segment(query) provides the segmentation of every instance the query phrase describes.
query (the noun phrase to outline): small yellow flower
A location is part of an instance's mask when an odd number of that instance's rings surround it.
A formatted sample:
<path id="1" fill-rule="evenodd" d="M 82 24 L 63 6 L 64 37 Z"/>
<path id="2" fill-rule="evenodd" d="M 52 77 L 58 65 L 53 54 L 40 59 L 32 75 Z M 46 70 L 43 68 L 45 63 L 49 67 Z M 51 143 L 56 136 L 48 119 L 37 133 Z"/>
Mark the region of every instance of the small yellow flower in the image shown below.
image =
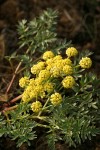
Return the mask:
<path id="1" fill-rule="evenodd" d="M 24 91 L 22 95 L 22 101 L 25 102 L 29 102 L 31 100 L 33 100 L 31 99 L 35 97 L 34 86 L 27 86 L 27 87 Z"/>
<path id="2" fill-rule="evenodd" d="M 51 103 L 55 106 L 60 104 L 62 102 L 62 98 L 61 94 L 60 94 L 56 92 L 57 93 L 52 94 L 50 98 Z"/>
<path id="3" fill-rule="evenodd" d="M 33 65 L 33 67 L 31 67 L 31 73 L 34 74 L 39 74 L 40 71 L 44 69 L 45 69 L 45 62 L 44 62 L 40 61 L 42 62 L 37 63 L 39 64 Z"/>
<path id="4" fill-rule="evenodd" d="M 75 83 L 75 79 L 71 76 L 67 76 L 62 80 L 62 84 L 64 88 L 72 88 L 73 87 Z"/>
<path id="5" fill-rule="evenodd" d="M 39 86 L 38 84 L 35 88 L 34 86 L 34 92 L 37 98 L 38 95 L 39 96 L 42 98 L 46 96 L 45 95 L 44 89 L 41 83 Z"/>
<path id="6" fill-rule="evenodd" d="M 49 65 L 53 64 L 54 62 L 53 58 L 46 60 L 46 64 Z"/>
<path id="7" fill-rule="evenodd" d="M 47 60 L 54 57 L 54 53 L 51 51 L 46 51 L 43 55 L 43 59 L 46 60 Z"/>
<path id="8" fill-rule="evenodd" d="M 24 91 L 22 95 L 22 101 L 25 103 L 30 101 L 31 100 L 30 97 L 26 91 Z"/>
<path id="9" fill-rule="evenodd" d="M 25 88 L 29 83 L 29 78 L 27 77 L 22 77 L 19 81 L 19 86 L 23 88 Z"/>
<path id="10" fill-rule="evenodd" d="M 53 59 L 54 62 L 61 60 L 62 60 L 62 56 L 60 55 L 56 55 Z"/>
<path id="11" fill-rule="evenodd" d="M 82 68 L 87 69 L 85 68 L 90 68 L 92 64 L 92 60 L 88 57 L 85 57 L 81 59 L 79 63 Z"/>
<path id="12" fill-rule="evenodd" d="M 49 79 L 51 75 L 49 70 L 45 69 L 46 70 L 41 70 L 39 74 L 39 78 L 42 78 L 42 80 L 45 80 Z"/>
<path id="13" fill-rule="evenodd" d="M 53 91 L 54 89 L 54 84 L 49 82 L 45 83 L 44 87 L 45 91 L 47 91 L 49 93 Z"/>
<path id="14" fill-rule="evenodd" d="M 53 58 L 49 59 L 46 61 L 47 67 L 46 69 L 48 70 L 52 70 L 50 69 L 54 70 L 51 68 L 55 68 L 56 66 L 57 70 L 61 70 L 57 68 L 61 67 L 59 68 L 63 67 L 61 65 L 64 63 L 62 62 L 63 60 L 61 55 L 58 55 Z M 52 72 L 53 71 L 51 71 L 51 72 Z"/>
<path id="15" fill-rule="evenodd" d="M 34 86 L 35 84 L 35 79 L 33 77 L 31 80 L 30 78 L 29 86 Z"/>
<path id="16" fill-rule="evenodd" d="M 59 59 L 55 61 L 50 70 L 51 76 L 56 77 L 58 77 L 62 75 L 63 64 L 62 59 Z"/>
<path id="17" fill-rule="evenodd" d="M 63 68 L 63 70 L 64 74 L 69 75 L 71 75 L 73 72 L 73 68 L 71 66 L 67 65 L 66 64 Z"/>
<path id="18" fill-rule="evenodd" d="M 73 47 L 69 47 L 66 51 L 67 56 L 69 57 L 76 56 L 78 53 L 77 49 Z"/>
<path id="19" fill-rule="evenodd" d="M 64 60 L 63 58 L 63 63 L 64 67 L 65 65 L 69 65 L 72 66 L 72 62 L 69 58 L 65 58 Z"/>
<path id="20" fill-rule="evenodd" d="M 50 71 L 53 66 L 54 66 L 54 62 L 53 59 L 48 59 L 46 62 L 47 66 L 46 69 Z"/>
<path id="21" fill-rule="evenodd" d="M 33 102 L 31 106 L 32 111 L 36 113 L 39 113 L 37 112 L 41 111 L 42 107 L 42 105 L 40 101 L 35 101 L 37 102 Z"/>
<path id="22" fill-rule="evenodd" d="M 52 78 L 53 77 L 59 77 L 61 74 L 61 69 L 55 66 L 54 67 L 53 66 L 51 70 L 50 70 Z"/>
<path id="23" fill-rule="evenodd" d="M 38 76 L 35 80 L 35 86 L 37 86 L 41 84 L 42 86 L 43 79 L 39 77 Z"/>

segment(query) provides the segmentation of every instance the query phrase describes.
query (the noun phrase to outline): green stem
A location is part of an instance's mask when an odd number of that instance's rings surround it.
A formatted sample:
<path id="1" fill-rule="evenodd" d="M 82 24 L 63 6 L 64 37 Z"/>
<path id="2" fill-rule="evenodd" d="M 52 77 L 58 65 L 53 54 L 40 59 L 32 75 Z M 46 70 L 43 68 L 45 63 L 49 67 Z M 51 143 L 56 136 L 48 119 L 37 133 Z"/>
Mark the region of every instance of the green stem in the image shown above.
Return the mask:
<path id="1" fill-rule="evenodd" d="M 77 68 L 81 66 L 79 65 L 78 65 L 73 68 Z"/>
<path id="2" fill-rule="evenodd" d="M 47 128 L 51 128 L 49 126 L 37 123 L 37 126 Z"/>
<path id="3" fill-rule="evenodd" d="M 10 120 L 8 115 L 4 110 L 3 114 L 6 116 L 6 120 L 9 125 L 10 125 Z"/>
<path id="4" fill-rule="evenodd" d="M 38 117 L 40 116 L 42 112 L 45 108 L 49 101 L 49 97 L 42 108 L 43 109 L 39 112 Z"/>
<path id="5" fill-rule="evenodd" d="M 47 117 L 43 116 L 31 116 L 29 117 L 33 119 L 37 119 L 41 120 L 46 121 Z"/>
<path id="6" fill-rule="evenodd" d="M 62 84 L 59 89 L 59 92 L 62 88 L 63 90 L 63 88 Z"/>

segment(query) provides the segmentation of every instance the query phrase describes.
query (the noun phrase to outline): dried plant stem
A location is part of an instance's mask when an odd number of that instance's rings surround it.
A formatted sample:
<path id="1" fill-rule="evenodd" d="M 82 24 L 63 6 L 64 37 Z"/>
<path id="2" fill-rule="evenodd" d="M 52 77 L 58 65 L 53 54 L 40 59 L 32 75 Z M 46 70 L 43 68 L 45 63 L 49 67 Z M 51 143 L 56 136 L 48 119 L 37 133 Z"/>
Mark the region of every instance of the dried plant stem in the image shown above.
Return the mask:
<path id="1" fill-rule="evenodd" d="M 20 61 L 17 67 L 11 80 L 6 91 L 6 95 L 8 93 L 11 88 L 11 87 L 13 83 L 17 73 L 19 69 L 22 64 L 22 61 Z M 27 55 L 30 49 L 29 47 L 26 52 Z"/>
<path id="2" fill-rule="evenodd" d="M 22 95 L 20 95 L 16 97 L 10 101 L 11 104 L 19 100 L 20 98 L 21 100 Z"/>
<path id="3" fill-rule="evenodd" d="M 10 104 L 12 104 L 21 99 L 22 95 L 20 95 L 16 97 L 9 102 L 4 104 L 4 108 L 3 111 L 2 109 L 3 115 L 5 111 L 12 110 L 12 109 L 17 107 L 15 106 L 17 105 L 10 107 L 9 108 Z M 0 107 L 2 107 L 1 105 Z M 6 105 L 5 106 L 5 104 L 6 104 Z"/>
<path id="4" fill-rule="evenodd" d="M 19 106 L 17 105 L 14 106 L 6 108 L 1 112 L 5 115 L 6 110 L 7 111 L 10 111 L 15 109 Z"/>
<path id="5" fill-rule="evenodd" d="M 17 67 L 12 78 L 6 91 L 6 95 L 8 93 L 13 83 L 16 76 L 17 72 L 19 69 L 22 63 L 23 62 L 20 62 Z"/>

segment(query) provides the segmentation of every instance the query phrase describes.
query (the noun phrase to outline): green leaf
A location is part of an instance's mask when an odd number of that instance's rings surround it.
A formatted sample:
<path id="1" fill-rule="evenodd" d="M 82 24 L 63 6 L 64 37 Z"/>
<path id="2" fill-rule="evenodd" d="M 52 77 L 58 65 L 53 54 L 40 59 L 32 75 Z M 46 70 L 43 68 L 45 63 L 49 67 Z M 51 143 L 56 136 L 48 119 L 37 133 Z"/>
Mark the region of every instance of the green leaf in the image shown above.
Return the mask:
<path id="1" fill-rule="evenodd" d="M 47 137 L 47 142 L 50 150 L 57 150 L 55 148 L 55 144 L 57 141 L 56 134 L 54 133 L 50 133 L 52 134 L 48 134 Z"/>

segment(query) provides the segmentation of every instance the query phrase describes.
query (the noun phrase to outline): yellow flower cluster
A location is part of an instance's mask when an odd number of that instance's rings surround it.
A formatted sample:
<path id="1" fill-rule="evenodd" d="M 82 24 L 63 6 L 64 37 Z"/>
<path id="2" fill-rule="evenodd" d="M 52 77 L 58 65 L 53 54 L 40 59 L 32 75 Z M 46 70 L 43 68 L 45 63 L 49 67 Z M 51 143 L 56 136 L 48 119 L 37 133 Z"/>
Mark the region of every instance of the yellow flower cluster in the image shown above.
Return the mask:
<path id="1" fill-rule="evenodd" d="M 28 86 L 27 86 L 22 95 L 22 98 L 23 102 L 28 102 L 32 100 L 34 98 L 40 97 L 43 98 L 45 97 L 45 92 L 48 92 L 46 93 L 53 91 L 54 87 L 54 84 L 51 82 L 47 82 L 47 78 L 49 81 L 50 76 L 50 72 L 47 70 L 41 70 L 37 78 L 33 79 L 35 78 L 30 79 L 29 82 Z"/>
<path id="2" fill-rule="evenodd" d="M 40 101 L 35 101 L 37 102 L 33 102 L 31 106 L 32 111 L 36 113 L 39 113 L 37 112 L 41 111 L 42 107 L 42 105 Z"/>
<path id="3" fill-rule="evenodd" d="M 30 83 L 28 87 L 27 85 L 27 87 L 24 91 L 22 95 L 22 98 L 23 102 L 28 102 L 34 98 L 37 98 L 39 95 L 41 98 L 45 97 L 45 93 L 44 88 L 42 84 L 37 84 L 39 83 L 34 81 L 34 84 Z"/>
<path id="4" fill-rule="evenodd" d="M 60 55 L 56 55 L 53 60 L 54 60 L 54 62 L 61 60 L 62 60 L 62 56 Z"/>
<path id="5" fill-rule="evenodd" d="M 63 88 L 70 89 L 76 84 L 74 76 L 75 72 L 74 65 L 71 60 L 70 57 L 75 56 L 79 53 L 78 52 L 74 47 L 69 47 L 66 51 L 67 56 L 68 57 L 63 59 L 61 55 L 57 55 L 55 56 L 53 52 L 49 51 L 46 51 L 43 55 L 43 61 L 38 62 L 37 64 L 33 65 L 31 69 L 31 73 L 34 74 L 34 78 L 29 79 L 28 77 L 23 77 L 19 80 L 19 84 L 22 88 L 26 88 L 25 89 L 22 95 L 22 101 L 24 102 L 28 102 L 34 99 L 36 99 L 36 102 L 33 102 L 31 106 L 33 112 L 39 112 L 42 107 L 42 104 L 38 101 L 38 98 L 49 98 L 49 99 L 54 106 L 59 105 L 62 101 L 62 95 L 59 93 L 57 93 L 59 85 L 63 87 Z M 90 58 L 89 57 L 85 57 L 81 59 L 78 65 L 79 67 L 79 65 L 83 68 L 90 68 L 92 64 L 92 62 Z M 61 85 L 59 84 L 60 82 L 61 84 Z"/>
<path id="6" fill-rule="evenodd" d="M 63 59 L 61 55 L 58 55 L 54 56 L 53 52 L 49 51 L 46 51 L 43 55 L 43 59 L 46 61 L 41 61 L 31 67 L 31 73 L 35 75 L 36 75 L 36 77 L 29 80 L 29 79 L 25 77 L 21 79 L 20 80 L 19 82 L 21 87 L 26 87 L 22 95 L 22 98 L 23 102 L 28 102 L 35 98 L 39 98 L 38 97 L 42 98 L 46 97 L 46 94 L 52 93 L 54 91 L 55 83 L 53 83 L 52 79 L 55 78 L 62 77 L 66 75 L 69 75 L 73 73 L 72 62 L 69 58 L 67 58 Z"/>
<path id="7" fill-rule="evenodd" d="M 77 49 L 73 47 L 69 47 L 66 51 L 67 56 L 69 57 L 76 56 L 78 53 Z"/>
<path id="8" fill-rule="evenodd" d="M 63 67 L 60 61 L 56 61 L 58 62 L 55 62 L 53 66 L 52 66 L 50 70 L 52 77 L 57 77 L 61 76 L 62 72 L 62 67 Z"/>
<path id="9" fill-rule="evenodd" d="M 51 74 L 49 70 L 45 69 L 46 70 L 41 70 L 39 74 L 39 78 L 43 80 L 46 80 L 50 78 Z"/>
<path id="10" fill-rule="evenodd" d="M 25 88 L 29 83 L 29 78 L 27 77 L 22 77 L 19 81 L 19 86 L 23 88 Z"/>
<path id="11" fill-rule="evenodd" d="M 72 74 L 73 70 L 71 66 L 72 66 L 72 62 L 69 58 L 63 59 L 61 55 L 58 55 L 52 58 L 53 59 L 48 59 L 46 62 L 47 66 L 47 70 L 49 70 L 51 74 L 52 77 L 58 77 L 63 75 L 64 74 Z"/>
<path id="12" fill-rule="evenodd" d="M 62 102 L 62 98 L 61 94 L 57 93 L 55 93 L 51 95 L 50 99 L 51 103 L 55 106 L 60 104 Z"/>
<path id="13" fill-rule="evenodd" d="M 87 67 L 87 69 L 91 67 L 92 63 L 92 61 L 89 57 L 85 57 L 81 59 L 79 63 L 82 68 L 86 69 Z"/>
<path id="14" fill-rule="evenodd" d="M 65 58 L 64 60 L 63 58 L 63 63 L 64 67 L 65 65 L 69 65 L 72 66 L 72 62 L 69 58 Z"/>
<path id="15" fill-rule="evenodd" d="M 38 64 L 34 65 L 33 66 L 31 69 L 31 73 L 34 74 L 39 74 L 40 71 L 44 69 L 45 69 L 45 62 L 41 62 L 43 61 L 39 62 Z"/>
<path id="16" fill-rule="evenodd" d="M 28 102 L 34 97 L 34 93 L 31 91 L 33 91 L 33 87 L 32 86 L 28 86 L 24 91 L 22 95 L 22 101 L 24 102 Z"/>
<path id="17" fill-rule="evenodd" d="M 62 84 L 64 88 L 72 88 L 75 84 L 75 79 L 71 76 L 67 76 L 62 80 Z"/>
<path id="18" fill-rule="evenodd" d="M 73 72 L 73 68 L 71 66 L 67 65 L 66 64 L 63 68 L 63 72 L 67 75 L 71 75 Z"/>
<path id="19" fill-rule="evenodd" d="M 51 74 L 52 77 L 59 77 L 61 74 L 63 65 L 62 62 L 63 59 L 62 59 L 61 55 L 58 55 L 56 56 L 49 60 L 49 58 L 46 62 L 47 64 L 47 70 L 49 70 Z"/>
<path id="20" fill-rule="evenodd" d="M 50 82 L 46 82 L 44 86 L 44 88 L 47 93 L 51 93 L 54 89 L 54 84 Z"/>
<path id="21" fill-rule="evenodd" d="M 54 55 L 52 51 L 46 51 L 43 55 L 43 59 L 46 60 L 54 57 Z"/>

